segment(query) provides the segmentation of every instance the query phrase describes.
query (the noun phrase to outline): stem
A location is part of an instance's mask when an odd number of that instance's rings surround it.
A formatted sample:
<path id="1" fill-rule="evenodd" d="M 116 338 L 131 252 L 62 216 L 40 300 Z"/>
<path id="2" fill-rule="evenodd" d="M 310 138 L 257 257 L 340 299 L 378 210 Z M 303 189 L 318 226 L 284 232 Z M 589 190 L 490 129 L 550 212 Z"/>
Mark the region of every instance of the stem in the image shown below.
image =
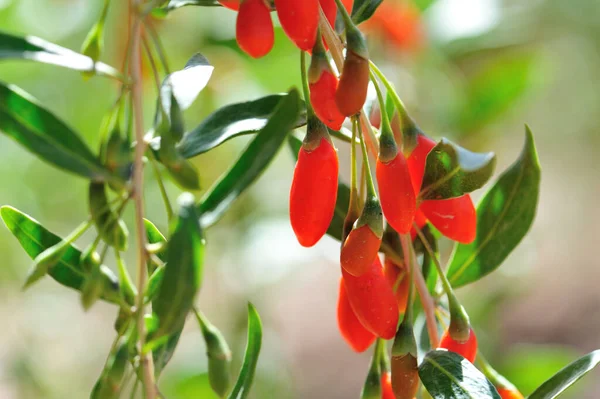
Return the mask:
<path id="1" fill-rule="evenodd" d="M 381 120 L 382 121 L 381 130 L 382 134 L 385 132 L 391 132 L 391 126 L 389 118 L 386 111 L 385 101 L 382 94 L 380 87 L 375 76 L 372 71 L 370 71 L 371 79 L 376 91 L 380 108 Z"/>
<path id="2" fill-rule="evenodd" d="M 375 64 L 374 62 L 370 61 L 370 65 L 371 69 L 379 78 L 383 83 L 391 97 L 394 104 L 400 115 L 403 124 L 407 124 L 414 127 L 414 123 L 410 117 L 409 117 L 405 107 L 402 101 L 395 91 L 393 86 L 381 71 Z"/>
<path id="3" fill-rule="evenodd" d="M 137 285 L 138 289 L 137 302 L 137 324 L 139 344 L 140 364 L 142 371 L 144 386 L 147 399 L 156 399 L 156 392 L 154 376 L 154 365 L 151 351 L 143 352 L 146 335 L 146 329 L 144 319 L 145 308 L 144 303 L 144 293 L 146 289 L 147 272 L 146 265 L 147 258 L 146 245 L 146 234 L 144 222 L 143 183 L 143 158 L 146 147 L 144 139 L 142 96 L 142 89 L 140 57 L 141 28 L 142 16 L 137 14 L 131 32 L 132 40 L 130 66 L 133 83 L 132 91 L 135 123 L 135 135 L 136 139 L 133 178 L 133 192 L 135 207 L 135 223 L 137 227 L 138 275 Z M 131 0 L 131 4 L 134 10 L 142 3 L 138 0 Z"/>
<path id="4" fill-rule="evenodd" d="M 417 261 L 413 250 L 409 234 L 400 234 L 400 238 L 405 258 L 408 264 L 410 273 L 420 298 L 424 311 L 429 336 L 432 349 L 433 348 L 437 348 L 439 343 L 439 339 L 435 315 L 435 305 L 428 291 L 426 283 L 420 270 L 416 267 Z"/>
<path id="5" fill-rule="evenodd" d="M 305 52 L 301 50 L 300 53 L 300 63 L 301 75 L 302 87 L 306 106 L 307 114 L 307 120 L 314 112 L 312 106 L 310 102 L 310 90 L 309 90 L 307 74 L 306 69 L 306 57 Z"/>
<path id="6" fill-rule="evenodd" d="M 152 24 L 147 22 L 144 18 L 143 22 L 144 24 L 150 34 L 150 37 L 154 45 L 165 73 L 167 75 L 171 73 L 168 63 L 165 49 L 156 30 Z"/>
<path id="7" fill-rule="evenodd" d="M 371 198 L 377 198 L 377 196 L 370 168 L 368 154 L 367 149 L 363 135 L 361 124 L 355 117 L 353 119 L 355 120 L 358 128 L 358 133 L 361 145 L 363 158 L 363 163 L 366 170 L 367 186 L 367 196 Z"/>
<path id="8" fill-rule="evenodd" d="M 431 257 L 441 279 L 444 290 L 447 295 L 454 295 L 451 285 L 449 282 L 433 249 L 417 224 L 413 222 L 413 227 L 424 246 L 430 257 Z"/>
<path id="9" fill-rule="evenodd" d="M 150 159 L 151 164 L 157 181 L 163 202 L 165 206 L 166 214 L 167 212 L 168 221 L 172 221 L 174 214 L 173 209 L 170 201 L 162 178 L 156 160 L 153 154 Z"/>

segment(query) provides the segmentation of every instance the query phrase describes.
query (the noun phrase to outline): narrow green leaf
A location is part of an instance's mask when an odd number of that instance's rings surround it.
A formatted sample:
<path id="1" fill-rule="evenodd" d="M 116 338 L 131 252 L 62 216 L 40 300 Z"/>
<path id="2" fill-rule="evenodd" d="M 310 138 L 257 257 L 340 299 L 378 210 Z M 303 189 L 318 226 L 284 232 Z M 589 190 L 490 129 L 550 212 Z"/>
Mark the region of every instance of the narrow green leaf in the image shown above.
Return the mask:
<path id="1" fill-rule="evenodd" d="M 94 65 L 94 61 L 89 57 L 33 36 L 20 37 L 3 32 L 0 32 L 0 59 L 17 59 L 30 60 L 43 63 L 51 64 L 79 71 L 91 71 L 95 69 L 97 74 L 123 79 L 122 75 L 114 68 L 104 63 L 98 62 Z"/>
<path id="2" fill-rule="evenodd" d="M 173 225 L 167 247 L 165 271 L 154 305 L 154 313 L 159 321 L 159 328 L 151 334 L 151 339 L 155 340 L 178 330 L 184 323 L 187 315 L 192 308 L 195 296 L 201 286 L 204 254 L 204 240 L 199 223 L 199 219 L 195 208 L 194 197 L 188 193 L 183 193 L 179 199 L 179 213 Z"/>
<path id="3" fill-rule="evenodd" d="M 434 200 L 458 197 L 482 187 L 492 175 L 496 164 L 496 158 L 494 153 L 473 153 L 446 139 L 442 139 L 432 150 L 427 157 L 426 165 L 420 195 L 425 200 L 430 199 Z"/>
<path id="4" fill-rule="evenodd" d="M 186 133 L 181 141 L 177 146 L 178 152 L 185 157 L 190 158 L 213 149 L 228 140 L 241 135 L 255 133 L 263 129 L 279 104 L 289 94 L 276 94 L 245 102 L 228 105 L 219 109 L 211 114 L 199 125 L 192 130 Z M 299 127 L 306 124 L 305 109 L 296 121 L 294 127 Z M 153 142 L 153 149 L 159 143 Z"/>
<path id="5" fill-rule="evenodd" d="M 152 301 L 155 299 L 163 279 L 164 278 L 165 266 L 163 266 L 153 270 L 149 278 L 145 294 L 146 302 Z M 144 219 L 147 238 L 149 244 L 166 244 L 167 240 L 157 227 L 148 219 Z M 166 253 L 164 250 L 156 254 L 156 255 L 161 261 L 166 262 Z"/>
<path id="6" fill-rule="evenodd" d="M 62 241 L 60 237 L 47 230 L 34 219 L 12 207 L 4 206 L 0 208 L 0 215 L 8 228 L 17 239 L 28 255 L 33 259 L 45 250 Z M 72 244 L 66 251 L 58 263 L 51 268 L 48 273 L 54 280 L 63 285 L 80 291 L 88 274 L 84 270 L 80 260 L 82 252 Z M 101 267 L 104 290 L 101 297 L 105 300 L 116 304 L 120 303 L 118 278 L 105 265 Z"/>
<path id="7" fill-rule="evenodd" d="M 471 363 L 458 354 L 443 349 L 428 352 L 425 356 L 419 367 L 419 376 L 423 384 L 433 399 L 501 399 L 497 391 L 491 382 Z"/>
<path id="8" fill-rule="evenodd" d="M 129 363 L 129 351 L 126 337 L 122 337 L 114 348 L 113 352 L 110 354 L 105 367 L 99 379 L 96 383 L 90 395 L 90 399 L 118 399 L 123 386 L 125 373 Z"/>
<path id="9" fill-rule="evenodd" d="M 10 137 L 43 160 L 65 170 L 96 181 L 114 180 L 110 173 L 99 161 L 77 134 L 55 116 L 40 105 L 28 94 L 15 86 L 0 83 L 0 131 Z"/>
<path id="10" fill-rule="evenodd" d="M 107 244 L 114 247 L 117 251 L 124 251 L 127 249 L 128 231 L 126 226 L 117 213 L 112 210 L 109 203 L 104 183 L 91 182 L 89 186 L 88 195 L 90 214 L 98 231 L 98 233 Z"/>
<path id="11" fill-rule="evenodd" d="M 527 399 L 552 399 L 561 395 L 565 390 L 571 386 L 600 363 L 600 350 L 596 350 L 582 357 L 568 365 L 544 383 L 531 394 Z"/>
<path id="12" fill-rule="evenodd" d="M 452 285 L 458 287 L 475 281 L 495 270 L 519 243 L 530 229 L 536 214 L 540 186 L 541 170 L 532 132 L 526 127 L 525 145 L 520 156 L 513 165 L 506 170 L 480 201 L 477 207 L 477 233 L 475 241 L 470 244 L 458 244 L 453 253 L 448 271 L 448 278 Z"/>
<path id="13" fill-rule="evenodd" d="M 355 0 L 353 6 L 351 15 L 353 22 L 357 25 L 367 20 L 372 17 L 376 10 L 381 4 L 384 0 Z"/>
<path id="14" fill-rule="evenodd" d="M 166 77 L 161 87 L 161 99 L 164 109 L 170 109 L 170 100 L 172 94 L 175 98 L 179 106 L 182 111 L 189 108 L 200 92 L 206 87 L 214 69 L 205 56 L 200 53 L 196 53 L 188 61 L 182 70 L 175 71 Z"/>
<path id="15" fill-rule="evenodd" d="M 235 385 L 231 393 L 229 394 L 228 399 L 242 399 L 248 396 L 253 380 L 260 352 L 262 341 L 262 324 L 258 313 L 252 304 L 248 302 L 248 338 L 242 367 Z"/>
<path id="16" fill-rule="evenodd" d="M 181 335 L 183 330 L 183 325 L 174 332 L 170 334 L 168 338 L 165 343 L 159 346 L 152 351 L 153 358 L 155 367 L 155 376 L 158 377 L 164 369 L 172 357 L 178 344 Z"/>
<path id="17" fill-rule="evenodd" d="M 277 153 L 289 131 L 293 129 L 300 113 L 299 95 L 296 89 L 292 89 L 281 101 L 265 126 L 247 147 L 235 163 L 206 194 L 200 203 L 199 210 L 201 214 L 201 226 L 206 227 L 215 223 L 231 205 L 262 173 Z"/>

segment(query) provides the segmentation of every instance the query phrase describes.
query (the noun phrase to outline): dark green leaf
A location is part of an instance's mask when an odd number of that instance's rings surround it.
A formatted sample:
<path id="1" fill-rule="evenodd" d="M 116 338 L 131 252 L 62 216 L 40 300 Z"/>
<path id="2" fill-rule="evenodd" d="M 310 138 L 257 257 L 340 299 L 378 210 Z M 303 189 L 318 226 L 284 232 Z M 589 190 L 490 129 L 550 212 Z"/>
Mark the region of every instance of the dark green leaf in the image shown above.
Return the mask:
<path id="1" fill-rule="evenodd" d="M 95 181 L 104 181 L 112 179 L 108 170 L 103 167 L 99 161 L 75 132 L 36 102 L 31 96 L 15 86 L 0 83 L 0 131 L 13 139 L 43 160 L 70 172 L 89 178 Z"/>
<path id="2" fill-rule="evenodd" d="M 496 164 L 496 158 L 494 153 L 473 153 L 457 145 L 446 139 L 442 139 L 432 150 L 427 157 L 425 171 L 420 195 L 424 200 L 431 199 L 444 199 L 458 197 L 482 187 L 492 175 Z"/>
<path id="3" fill-rule="evenodd" d="M 104 183 L 91 182 L 89 186 L 88 194 L 90 214 L 95 224 L 99 234 L 107 244 L 113 246 L 116 250 L 123 251 L 127 250 L 128 231 L 124 222 L 120 219 L 118 214 L 111 209 L 106 192 Z"/>
<path id="4" fill-rule="evenodd" d="M 240 194 L 246 190 L 261 174 L 277 153 L 289 131 L 295 127 L 300 113 L 300 103 L 297 89 L 292 89 L 280 102 L 275 111 L 268 121 L 234 164 L 207 193 L 202 200 L 199 208 L 201 215 L 201 226 L 206 227 L 212 225 L 218 220 Z"/>
<path id="5" fill-rule="evenodd" d="M 339 241 L 341 241 L 344 220 L 348 211 L 350 195 L 350 187 L 341 182 L 338 182 L 337 197 L 333 218 L 327 231 L 327 234 Z M 303 141 L 293 136 L 289 136 L 287 140 L 295 160 L 297 160 L 298 154 Z"/>
<path id="6" fill-rule="evenodd" d="M 252 304 L 248 303 L 248 338 L 242 367 L 235 385 L 231 393 L 229 394 L 228 399 L 242 399 L 247 397 L 253 381 L 254 375 L 260 352 L 262 340 L 262 324 L 258 313 Z"/>
<path id="7" fill-rule="evenodd" d="M 188 159 L 216 147 L 230 139 L 245 134 L 255 133 L 264 128 L 276 108 L 289 94 L 278 94 L 264 97 L 252 101 L 228 105 L 217 110 L 207 117 L 202 123 L 192 130 L 186 133 L 181 141 L 177 146 L 178 152 Z M 296 121 L 294 127 L 299 127 L 306 124 L 305 109 Z"/>
<path id="8" fill-rule="evenodd" d="M 152 341 L 176 331 L 184 324 L 187 314 L 192 308 L 195 296 L 201 286 L 204 254 L 204 242 L 194 201 L 194 197 L 189 193 L 185 193 L 180 196 L 179 201 L 180 210 L 172 229 L 167 247 L 165 271 L 154 305 L 154 313 L 159 321 L 159 328 L 151 334 Z"/>
<path id="9" fill-rule="evenodd" d="M 17 239 L 28 255 L 33 259 L 45 250 L 61 242 L 61 238 L 47 230 L 31 217 L 9 206 L 2 206 L 0 210 L 0 215 L 8 228 Z M 81 251 L 72 244 L 56 265 L 50 269 L 48 274 L 60 284 L 80 291 L 85 281 L 87 274 L 80 263 Z M 120 303 L 119 292 L 119 284 L 115 275 L 105 266 L 100 266 L 105 288 L 101 296 L 104 300 L 115 303 Z"/>
<path id="10" fill-rule="evenodd" d="M 96 73 L 121 79 L 121 75 L 117 70 L 110 66 L 100 62 L 94 63 L 91 58 L 68 49 L 46 41 L 37 37 L 29 36 L 25 38 L 2 32 L 0 32 L 0 59 L 21 59 L 56 65 L 80 71 L 90 71 L 95 69 Z"/>
<path id="11" fill-rule="evenodd" d="M 477 233 L 475 241 L 470 244 L 458 244 L 453 254 L 448 271 L 448 277 L 453 286 L 461 286 L 475 281 L 496 269 L 519 243 L 529 230 L 535 217 L 539 194 L 541 172 L 537 152 L 531 132 L 527 126 L 525 143 L 522 153 L 515 163 L 502 174 L 494 185 L 483 197 L 477 207 Z"/>
<path id="12" fill-rule="evenodd" d="M 165 343 L 159 346 L 152 351 L 155 369 L 155 376 L 159 376 L 172 357 L 174 353 L 180 338 L 181 334 L 183 330 L 183 325 L 178 330 L 171 334 Z"/>
<path id="13" fill-rule="evenodd" d="M 105 367 L 99 379 L 96 383 L 90 395 L 90 399 L 118 399 L 121 391 L 125 372 L 129 363 L 129 353 L 127 340 L 122 336 L 118 343 L 114 348 L 113 352 L 110 354 Z"/>
<path id="14" fill-rule="evenodd" d="M 471 363 L 458 354 L 445 350 L 435 350 L 427 353 L 419 367 L 419 376 L 424 386 L 434 399 L 501 399 L 493 384 Z"/>
<path id="15" fill-rule="evenodd" d="M 354 22 L 357 25 L 364 21 L 368 20 L 373 15 L 376 10 L 381 4 L 384 0 L 355 0 L 353 6 L 351 15 Z"/>
<path id="16" fill-rule="evenodd" d="M 528 399 L 552 399 L 557 397 L 600 363 L 600 350 L 597 350 L 582 357 L 561 370 L 551 378 L 545 382 L 528 397 Z"/>

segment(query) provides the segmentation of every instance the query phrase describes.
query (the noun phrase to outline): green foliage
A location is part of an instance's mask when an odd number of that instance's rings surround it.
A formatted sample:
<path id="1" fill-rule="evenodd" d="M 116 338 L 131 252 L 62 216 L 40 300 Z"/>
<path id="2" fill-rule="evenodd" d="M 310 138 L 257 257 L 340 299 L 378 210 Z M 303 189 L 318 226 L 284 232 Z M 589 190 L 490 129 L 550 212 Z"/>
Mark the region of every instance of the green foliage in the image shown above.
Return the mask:
<path id="1" fill-rule="evenodd" d="M 351 16 L 353 21 L 357 25 L 367 20 L 372 16 L 383 0 L 354 0 Z"/>
<path id="2" fill-rule="evenodd" d="M 426 354 L 419 367 L 419 375 L 424 386 L 431 395 L 433 399 L 445 399 L 449 398 L 458 399 L 501 399 L 493 384 L 487 380 L 484 375 L 467 360 L 456 353 L 444 350 L 435 350 Z"/>
<path id="3" fill-rule="evenodd" d="M 475 241 L 470 244 L 458 244 L 453 254 L 448 271 L 448 278 L 452 285 L 457 287 L 473 282 L 495 270 L 518 244 L 529 230 L 535 216 L 538 202 L 541 172 L 536 149 L 531 131 L 527 126 L 524 149 L 515 163 L 502 174 L 497 181 L 481 200 L 477 207 L 477 235 Z"/>
<path id="4" fill-rule="evenodd" d="M 213 389 L 220 397 L 224 397 L 229 389 L 230 381 L 231 351 L 225 339 L 220 331 L 200 312 L 196 311 L 195 314 L 201 330 L 206 346 L 206 352 L 208 359 L 208 372 L 210 384 Z"/>

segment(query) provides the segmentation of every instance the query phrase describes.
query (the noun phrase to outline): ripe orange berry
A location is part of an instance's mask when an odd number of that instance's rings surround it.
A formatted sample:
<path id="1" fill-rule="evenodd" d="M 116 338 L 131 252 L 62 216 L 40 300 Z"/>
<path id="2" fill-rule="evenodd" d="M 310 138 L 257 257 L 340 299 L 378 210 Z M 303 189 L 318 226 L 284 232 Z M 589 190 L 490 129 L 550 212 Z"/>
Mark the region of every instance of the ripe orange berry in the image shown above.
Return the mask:
<path id="1" fill-rule="evenodd" d="M 468 340 L 464 342 L 458 342 L 453 339 L 450 335 L 448 330 L 445 331 L 440 341 L 439 347 L 444 348 L 448 350 L 459 354 L 472 363 L 473 363 L 476 357 L 478 348 L 477 343 L 477 339 L 475 333 L 471 327 Z"/>
<path id="2" fill-rule="evenodd" d="M 389 372 L 384 372 L 381 377 L 381 399 L 396 399 L 396 397 L 393 392 L 392 387 L 391 373 Z"/>
<path id="3" fill-rule="evenodd" d="M 368 224 L 353 229 L 348 236 L 343 244 L 340 257 L 340 261 L 342 266 L 345 271 L 354 276 L 361 276 L 370 269 L 374 259 L 377 255 L 382 241 L 382 239 L 373 232 Z"/>
<path id="4" fill-rule="evenodd" d="M 316 148 L 311 151 L 307 151 L 304 146 L 300 149 L 294 173 L 290 195 L 290 218 L 293 229 L 300 244 L 306 247 L 315 245 L 326 232 L 333 217 L 337 195 L 338 175 L 339 164 L 336 151 L 331 142 L 323 137 Z"/>
<path id="5" fill-rule="evenodd" d="M 240 4 L 241 0 L 218 0 L 218 1 L 223 7 L 228 8 L 232 10 L 237 11 L 240 9 Z"/>
<path id="6" fill-rule="evenodd" d="M 295 43 L 297 47 L 304 51 L 311 51 L 316 41 L 319 16 L 319 0 L 304 0 L 300 1 L 294 0 L 275 0 L 275 5 L 279 19 L 283 29 L 289 38 Z"/>
<path id="7" fill-rule="evenodd" d="M 498 388 L 498 392 L 500 395 L 502 399 L 524 399 L 524 396 L 518 391 L 513 390 L 505 388 Z"/>
<path id="8" fill-rule="evenodd" d="M 425 169 L 427 156 L 431 150 L 435 147 L 436 143 L 435 141 L 424 135 L 418 135 L 417 140 L 417 145 L 407 159 L 407 162 L 411 178 L 415 192 L 418 196 L 421 187 Z"/>
<path id="9" fill-rule="evenodd" d="M 341 113 L 346 116 L 352 116 L 360 112 L 366 100 L 369 80 L 369 60 L 362 57 L 348 48 L 335 98 L 338 108 Z"/>
<path id="10" fill-rule="evenodd" d="M 375 339 L 375 335 L 366 329 L 361 323 L 352 309 L 347 294 L 343 279 L 340 279 L 339 295 L 338 300 L 337 313 L 338 327 L 342 336 L 351 348 L 357 352 L 363 352 L 371 346 Z"/>
<path id="11" fill-rule="evenodd" d="M 379 188 L 380 198 L 383 213 L 389 224 L 398 232 L 402 234 L 408 233 L 411 229 L 416 210 L 416 200 L 406 159 L 400 150 L 394 159 L 389 162 L 385 163 L 378 158 L 376 166 L 376 175 Z"/>
<path id="12" fill-rule="evenodd" d="M 477 214 L 470 195 L 467 194 L 460 197 L 442 200 L 428 200 L 423 202 L 420 207 L 423 213 L 432 224 L 445 236 L 456 241 L 467 244 L 473 242 L 476 237 Z"/>
<path id="13" fill-rule="evenodd" d="M 417 393 L 419 386 L 419 380 L 417 359 L 412 354 L 408 353 L 402 356 L 392 356 L 391 361 L 391 379 L 393 391 L 396 399 L 412 399 Z"/>
<path id="14" fill-rule="evenodd" d="M 323 69 L 318 79 L 313 82 L 309 82 L 310 96 L 311 103 L 318 118 L 330 128 L 337 131 L 340 130 L 345 118 L 345 117 L 338 109 L 335 98 L 336 92 L 338 85 L 338 81 L 330 69 Z"/>
<path id="15" fill-rule="evenodd" d="M 358 277 L 353 276 L 346 272 L 342 267 L 342 273 L 347 294 L 351 305 L 357 317 L 365 328 L 381 338 L 388 339 L 392 339 L 395 335 L 399 317 L 397 303 L 394 294 L 383 273 L 382 266 L 379 257 L 376 256 L 369 270 L 364 274 Z"/>
<path id="16" fill-rule="evenodd" d="M 400 313 L 405 313 L 407 305 L 410 283 L 410 279 L 407 270 L 395 264 L 390 259 L 384 259 L 384 274 L 393 291 L 394 291 Z"/>
<path id="17" fill-rule="evenodd" d="M 274 31 L 269 9 L 263 0 L 242 0 L 236 22 L 236 37 L 238 44 L 243 51 L 255 58 L 259 58 L 269 53 L 273 46 L 274 42 Z"/>

